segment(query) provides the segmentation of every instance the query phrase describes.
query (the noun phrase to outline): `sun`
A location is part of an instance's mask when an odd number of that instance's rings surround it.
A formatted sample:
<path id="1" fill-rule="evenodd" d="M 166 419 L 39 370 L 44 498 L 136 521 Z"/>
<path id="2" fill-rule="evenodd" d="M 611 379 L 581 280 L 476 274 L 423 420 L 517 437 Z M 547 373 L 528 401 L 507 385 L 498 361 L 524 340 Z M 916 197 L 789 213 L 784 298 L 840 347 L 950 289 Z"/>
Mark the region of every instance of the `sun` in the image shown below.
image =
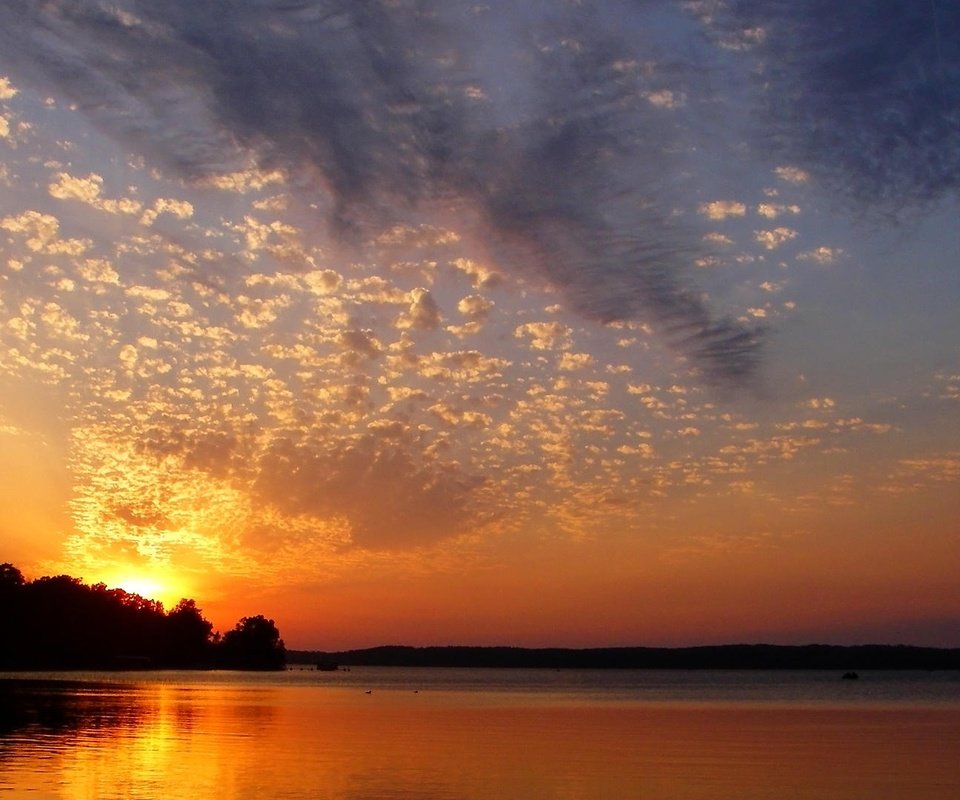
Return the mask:
<path id="1" fill-rule="evenodd" d="M 144 598 L 161 602 L 166 610 L 172 609 L 180 599 L 188 596 L 182 582 L 163 575 L 130 571 L 126 572 L 118 571 L 108 580 L 103 581 L 110 588 L 118 588 L 130 593 L 137 594 Z"/>

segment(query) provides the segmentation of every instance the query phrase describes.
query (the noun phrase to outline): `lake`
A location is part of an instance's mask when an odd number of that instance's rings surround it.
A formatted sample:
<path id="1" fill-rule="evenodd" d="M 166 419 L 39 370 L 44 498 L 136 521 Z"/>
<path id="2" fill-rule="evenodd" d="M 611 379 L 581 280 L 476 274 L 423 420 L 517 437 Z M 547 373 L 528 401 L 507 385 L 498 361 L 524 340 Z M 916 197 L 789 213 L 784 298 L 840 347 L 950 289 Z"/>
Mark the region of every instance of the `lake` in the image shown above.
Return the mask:
<path id="1" fill-rule="evenodd" d="M 294 669 L 281 673 L 173 672 L 0 674 L 0 797 L 45 799 L 244 800 L 251 798 L 486 800 L 509 798 L 689 800 L 703 798 L 815 800 L 960 798 L 960 673 L 862 672 L 859 681 L 844 681 L 834 672 L 706 672 L 356 668 L 329 673 Z"/>

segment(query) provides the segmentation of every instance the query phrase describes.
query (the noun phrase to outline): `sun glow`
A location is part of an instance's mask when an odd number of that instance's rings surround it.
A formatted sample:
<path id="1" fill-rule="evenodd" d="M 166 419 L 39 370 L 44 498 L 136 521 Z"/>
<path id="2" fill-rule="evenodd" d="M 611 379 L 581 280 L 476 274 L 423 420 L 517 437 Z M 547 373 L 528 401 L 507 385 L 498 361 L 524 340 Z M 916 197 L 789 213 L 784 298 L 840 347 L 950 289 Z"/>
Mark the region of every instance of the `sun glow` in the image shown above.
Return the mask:
<path id="1" fill-rule="evenodd" d="M 189 596 L 184 586 L 180 583 L 164 576 L 129 572 L 118 572 L 109 579 L 104 581 L 108 587 L 121 589 L 126 592 L 136 594 L 146 599 L 158 601 L 162 603 L 165 610 L 169 611 L 183 598 Z"/>

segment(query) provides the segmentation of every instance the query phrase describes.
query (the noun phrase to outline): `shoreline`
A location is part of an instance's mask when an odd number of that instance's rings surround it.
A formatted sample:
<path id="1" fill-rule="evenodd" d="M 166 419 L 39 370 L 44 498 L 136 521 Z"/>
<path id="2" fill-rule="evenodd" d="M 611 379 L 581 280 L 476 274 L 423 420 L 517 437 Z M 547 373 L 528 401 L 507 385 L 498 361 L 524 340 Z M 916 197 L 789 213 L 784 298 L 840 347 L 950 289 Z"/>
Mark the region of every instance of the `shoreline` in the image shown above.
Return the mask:
<path id="1" fill-rule="evenodd" d="M 334 664 L 340 667 L 369 666 L 479 668 L 589 669 L 776 670 L 960 670 L 960 649 L 937 648 L 901 645 L 797 645 L 738 644 L 674 648 L 627 647 L 574 649 L 568 648 L 544 648 L 449 646 L 416 647 L 396 645 L 341 651 L 287 650 L 287 665 Z"/>

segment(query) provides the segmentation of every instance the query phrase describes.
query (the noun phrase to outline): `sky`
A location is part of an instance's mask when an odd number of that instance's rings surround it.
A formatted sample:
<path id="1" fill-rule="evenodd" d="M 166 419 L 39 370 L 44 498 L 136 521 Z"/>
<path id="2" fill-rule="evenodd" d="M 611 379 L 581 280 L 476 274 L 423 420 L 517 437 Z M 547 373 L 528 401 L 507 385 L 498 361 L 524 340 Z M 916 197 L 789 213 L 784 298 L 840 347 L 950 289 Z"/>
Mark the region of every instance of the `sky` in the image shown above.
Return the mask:
<path id="1" fill-rule="evenodd" d="M 32 578 L 61 572 L 163 600 L 192 597 L 221 630 L 247 614 L 273 617 L 290 647 L 336 649 L 395 643 L 553 646 L 682 645 L 738 642 L 960 644 L 960 5 L 942 0 L 698 0 L 534 0 L 530 3 L 423 0 L 7 0 L 0 14 L 0 556 Z"/>

